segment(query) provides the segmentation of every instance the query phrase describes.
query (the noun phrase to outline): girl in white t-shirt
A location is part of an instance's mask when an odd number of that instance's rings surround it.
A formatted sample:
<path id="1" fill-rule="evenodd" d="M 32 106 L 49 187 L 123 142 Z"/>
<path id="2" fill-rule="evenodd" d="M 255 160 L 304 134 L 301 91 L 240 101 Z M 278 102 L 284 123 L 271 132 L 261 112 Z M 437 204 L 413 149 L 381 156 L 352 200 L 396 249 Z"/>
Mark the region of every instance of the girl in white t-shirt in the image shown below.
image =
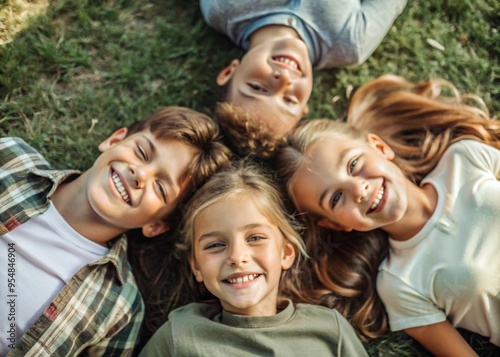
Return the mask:
<path id="1" fill-rule="evenodd" d="M 500 184 L 500 124 L 490 119 L 486 109 L 464 104 L 465 97 L 461 97 L 452 85 L 441 80 L 414 84 L 395 76 L 384 76 L 361 87 L 352 98 L 348 114 L 348 123 L 322 119 L 303 122 L 288 136 L 288 142 L 278 156 L 279 171 L 295 206 L 307 218 L 309 229 L 307 240 L 321 291 L 315 298 L 340 310 L 363 336 L 376 338 L 386 329 L 387 319 L 378 295 L 384 304 L 391 330 L 404 330 L 436 355 L 469 356 L 477 355 L 455 328 L 461 327 L 487 337 L 494 344 L 500 346 Z M 453 95 L 446 97 L 440 93 L 449 88 Z"/>

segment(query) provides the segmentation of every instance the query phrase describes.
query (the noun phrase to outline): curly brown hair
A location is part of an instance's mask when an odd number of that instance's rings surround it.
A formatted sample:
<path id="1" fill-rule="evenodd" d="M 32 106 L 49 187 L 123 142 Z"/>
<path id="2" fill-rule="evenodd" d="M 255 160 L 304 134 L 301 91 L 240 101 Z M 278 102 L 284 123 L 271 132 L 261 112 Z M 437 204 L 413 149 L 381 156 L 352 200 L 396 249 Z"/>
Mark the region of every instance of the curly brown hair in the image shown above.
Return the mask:
<path id="1" fill-rule="evenodd" d="M 221 102 L 217 104 L 215 112 L 215 118 L 220 126 L 225 142 L 238 157 L 243 158 L 252 158 L 254 157 L 267 159 L 275 153 L 278 147 L 284 143 L 284 138 L 275 136 L 266 124 L 259 120 L 259 118 L 247 110 L 227 102 Z"/>

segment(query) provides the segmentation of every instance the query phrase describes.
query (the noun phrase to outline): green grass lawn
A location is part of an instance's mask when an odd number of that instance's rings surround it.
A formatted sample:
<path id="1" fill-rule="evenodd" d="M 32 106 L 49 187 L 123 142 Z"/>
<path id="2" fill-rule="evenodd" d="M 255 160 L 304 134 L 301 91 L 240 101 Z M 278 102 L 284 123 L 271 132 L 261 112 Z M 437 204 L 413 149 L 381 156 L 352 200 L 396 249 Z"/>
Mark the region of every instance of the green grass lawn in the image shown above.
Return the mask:
<path id="1" fill-rule="evenodd" d="M 97 144 L 113 131 L 151 113 L 162 105 L 182 105 L 210 113 L 217 96 L 214 78 L 220 69 L 242 53 L 224 37 L 206 26 L 198 9 L 198 1 L 176 0 L 63 0 L 55 1 L 0 0 L 0 136 L 20 136 L 42 152 L 55 167 L 84 169 L 90 166 L 98 153 Z M 329 117 L 335 119 L 343 116 L 347 105 L 348 94 L 364 82 L 388 73 L 401 75 L 413 81 L 444 78 L 454 83 L 460 91 L 473 93 L 482 97 L 494 116 L 500 112 L 500 33 L 500 2 L 496 0 L 410 0 L 408 5 L 383 42 L 366 63 L 358 67 L 317 72 L 308 117 Z M 402 334 L 392 334 L 369 345 L 370 354 L 374 356 L 427 356 L 425 352 Z M 486 357 L 495 353 L 487 344 L 480 353 Z M 439 49 L 429 43 L 429 39 L 438 41 L 445 49 Z M 473 336 L 475 347 L 482 348 L 483 343 Z"/>

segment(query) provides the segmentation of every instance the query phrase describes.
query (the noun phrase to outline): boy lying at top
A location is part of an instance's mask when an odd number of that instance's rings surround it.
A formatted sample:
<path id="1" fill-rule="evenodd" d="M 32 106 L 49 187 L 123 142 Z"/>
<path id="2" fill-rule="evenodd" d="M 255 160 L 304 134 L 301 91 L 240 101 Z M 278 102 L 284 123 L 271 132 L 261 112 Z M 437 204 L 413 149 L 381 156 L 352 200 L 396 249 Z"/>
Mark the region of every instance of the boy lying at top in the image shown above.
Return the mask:
<path id="1" fill-rule="evenodd" d="M 308 102 L 313 86 L 313 70 L 361 64 L 366 60 L 382 41 L 391 26 L 406 4 L 406 0 L 349 0 L 345 1 L 335 0 L 297 1 L 272 0 L 258 1 L 246 0 L 200 0 L 201 13 L 208 25 L 227 36 L 246 52 L 241 59 L 234 59 L 217 75 L 217 85 L 224 87 L 221 100 L 233 106 L 224 105 L 219 108 L 220 123 L 223 130 L 227 132 L 227 138 L 242 154 L 246 151 L 262 151 L 267 146 L 272 145 L 273 139 L 287 133 L 308 111 Z"/>

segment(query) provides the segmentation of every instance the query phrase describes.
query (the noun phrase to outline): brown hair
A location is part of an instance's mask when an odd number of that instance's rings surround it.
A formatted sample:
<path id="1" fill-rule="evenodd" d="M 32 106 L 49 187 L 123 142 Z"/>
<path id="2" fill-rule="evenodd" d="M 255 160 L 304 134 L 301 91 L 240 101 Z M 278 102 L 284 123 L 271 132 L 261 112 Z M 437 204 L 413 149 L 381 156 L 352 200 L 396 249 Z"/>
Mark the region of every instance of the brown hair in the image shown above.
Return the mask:
<path id="1" fill-rule="evenodd" d="M 500 148 L 500 127 L 497 121 L 491 120 L 482 100 L 472 96 L 461 96 L 451 83 L 439 80 L 413 84 L 397 76 L 385 76 L 368 83 L 357 90 L 350 103 L 347 124 L 325 119 L 311 120 L 300 124 L 288 135 L 287 142 L 278 155 L 278 173 L 285 183 L 290 196 L 294 200 L 291 189 L 295 174 L 306 161 L 304 155 L 308 147 L 317 140 L 338 135 L 346 135 L 355 139 L 364 138 L 368 132 L 379 135 L 394 151 L 396 156 L 394 160 L 408 177 L 418 184 L 436 165 L 444 152 L 452 143 L 465 139 L 473 139 Z M 380 229 L 368 232 L 340 232 L 323 230 L 316 225 L 316 217 L 305 214 L 307 229 L 306 243 L 311 255 L 311 262 L 317 279 L 315 288 L 305 292 L 308 298 L 338 309 L 351 323 L 363 338 L 376 338 L 387 330 L 387 317 L 380 299 L 376 291 L 375 281 L 379 265 L 388 253 L 387 235 Z M 466 104 L 471 98 L 479 103 L 479 107 Z M 443 96 L 445 90 L 451 92 L 452 96 Z"/>
<path id="2" fill-rule="evenodd" d="M 254 115 L 250 111 L 227 102 L 219 102 L 216 107 L 215 118 L 221 128 L 226 144 L 241 158 L 255 157 L 260 158 L 269 158 L 283 142 L 283 138 L 275 136 L 267 126 Z"/>
<path id="3" fill-rule="evenodd" d="M 194 185 L 199 185 L 211 175 L 222 167 L 229 165 L 229 161 L 231 154 L 228 148 L 220 142 L 219 129 L 216 123 L 207 115 L 188 108 L 175 106 L 168 106 L 158 110 L 151 115 L 143 119 L 132 124 L 128 128 L 128 135 L 141 131 L 149 129 L 157 138 L 170 138 L 178 140 L 196 149 L 199 152 L 188 168 L 186 175 L 192 178 Z"/>

